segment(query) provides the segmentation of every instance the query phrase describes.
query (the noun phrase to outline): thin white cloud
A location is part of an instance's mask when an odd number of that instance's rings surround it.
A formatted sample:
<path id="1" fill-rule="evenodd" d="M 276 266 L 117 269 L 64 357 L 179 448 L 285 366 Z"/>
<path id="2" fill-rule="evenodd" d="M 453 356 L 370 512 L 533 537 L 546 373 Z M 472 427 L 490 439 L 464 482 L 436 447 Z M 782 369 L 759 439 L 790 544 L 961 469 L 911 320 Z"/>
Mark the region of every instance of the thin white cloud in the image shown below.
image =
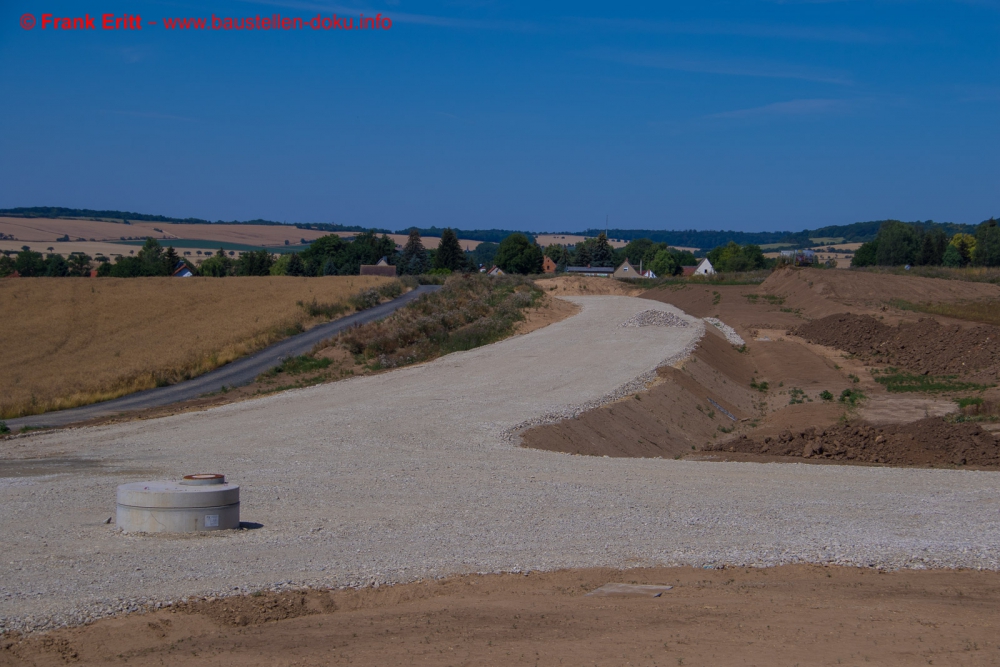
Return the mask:
<path id="1" fill-rule="evenodd" d="M 600 50 L 586 54 L 593 58 L 635 66 L 680 71 L 723 75 L 804 80 L 850 86 L 852 82 L 848 74 L 838 71 L 791 64 L 745 58 L 737 59 L 722 59 L 680 54 L 670 54 L 654 52 L 636 52 L 605 50 Z"/>
<path id="2" fill-rule="evenodd" d="M 797 99 L 789 101 L 773 103 L 761 106 L 712 114 L 708 117 L 724 119 L 764 117 L 771 116 L 804 116 L 846 111 L 851 107 L 847 100 L 833 99 Z"/>

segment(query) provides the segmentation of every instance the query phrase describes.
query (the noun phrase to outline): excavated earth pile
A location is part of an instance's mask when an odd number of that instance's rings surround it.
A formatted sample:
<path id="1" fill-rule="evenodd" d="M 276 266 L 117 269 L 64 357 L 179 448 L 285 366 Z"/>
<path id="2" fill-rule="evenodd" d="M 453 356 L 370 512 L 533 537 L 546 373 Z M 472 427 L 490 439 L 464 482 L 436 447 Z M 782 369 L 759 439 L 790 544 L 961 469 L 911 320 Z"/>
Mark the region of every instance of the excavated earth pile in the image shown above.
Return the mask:
<path id="1" fill-rule="evenodd" d="M 870 315 L 837 314 L 822 318 L 799 326 L 792 333 L 812 343 L 838 348 L 858 356 L 867 362 L 896 366 L 919 373 L 964 375 L 982 380 L 996 380 L 1000 371 L 1000 328 L 987 325 L 964 327 L 957 325 L 944 325 L 931 318 L 923 318 L 914 323 L 904 323 L 897 327 L 886 325 Z"/>
<path id="2" fill-rule="evenodd" d="M 876 426 L 863 423 L 847 423 L 824 429 L 811 427 L 795 432 L 786 430 L 776 437 L 753 439 L 743 436 L 728 442 L 712 445 L 706 450 L 859 462 L 927 466 L 946 465 L 988 467 L 1000 467 L 1000 443 L 994 435 L 984 430 L 976 422 L 952 423 L 942 418 L 928 418 L 907 424 Z"/>

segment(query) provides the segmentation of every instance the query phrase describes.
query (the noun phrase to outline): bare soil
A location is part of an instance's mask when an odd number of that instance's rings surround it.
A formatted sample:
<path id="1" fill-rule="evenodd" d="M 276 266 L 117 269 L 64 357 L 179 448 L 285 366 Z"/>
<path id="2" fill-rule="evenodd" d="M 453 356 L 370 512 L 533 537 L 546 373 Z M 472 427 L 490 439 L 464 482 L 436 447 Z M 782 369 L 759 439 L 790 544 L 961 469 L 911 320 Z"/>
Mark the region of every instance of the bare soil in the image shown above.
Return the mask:
<path id="1" fill-rule="evenodd" d="M 535 283 L 549 295 L 558 297 L 563 296 L 583 296 L 614 295 L 635 296 L 641 294 L 644 290 L 628 283 L 609 278 L 604 278 L 562 275 L 558 277 L 536 279 Z"/>
<path id="2" fill-rule="evenodd" d="M 521 446 L 590 456 L 676 458 L 702 447 L 721 434 L 720 428 L 731 428 L 735 422 L 710 402 L 710 398 L 738 419 L 753 414 L 755 397 L 748 386 L 753 374 L 750 359 L 735 350 L 721 335 L 708 331 L 689 362 L 680 367 L 663 367 L 658 370 L 658 377 L 647 390 L 622 400 L 584 413 L 576 418 L 534 427 L 522 433 Z"/>
<path id="3" fill-rule="evenodd" d="M 811 342 L 837 348 L 858 356 L 869 363 L 895 366 L 918 373 L 941 375 L 951 374 L 988 381 L 1000 379 L 1000 327 L 982 325 L 969 327 L 958 324 L 943 325 L 933 317 L 924 317 L 915 322 L 891 326 L 870 315 L 854 315 L 845 313 L 819 319 L 799 326 L 792 332 Z"/>
<path id="4" fill-rule="evenodd" d="M 666 568 L 627 570 L 587 569 L 542 573 L 472 576 L 356 590 L 289 592 L 194 602 L 146 614 L 133 614 L 37 636 L 0 638 L 0 666 L 11 667 L 76 664 L 187 665 L 262 665 L 395 664 L 418 665 L 501 664 L 561 665 L 590 664 L 677 665 L 914 665 L 996 665 L 1000 633 L 1000 573 L 945 570 L 883 572 L 869 569 L 813 566 L 787 566 L 768 569 L 722 569 Z M 609 582 L 673 585 L 658 597 L 641 594 L 600 597 L 586 594 Z"/>
<path id="5" fill-rule="evenodd" d="M 692 358 L 674 368 L 661 368 L 657 380 L 632 397 L 561 422 L 539 426 L 521 433 L 524 447 L 595 456 L 691 458 L 717 460 L 799 461 L 928 466 L 957 465 L 995 466 L 990 424 L 954 424 L 943 417 L 959 411 L 953 394 L 889 393 L 870 371 L 871 364 L 896 366 L 919 374 L 952 375 L 987 385 L 1000 380 L 1000 328 L 928 316 L 915 321 L 912 314 L 891 308 L 888 301 L 898 298 L 910 300 L 987 298 L 998 289 L 993 285 L 927 278 L 809 269 L 774 272 L 762 285 L 671 284 L 645 293 L 641 296 L 672 304 L 697 317 L 717 317 L 732 327 L 748 342 L 744 350 L 736 351 L 711 326 Z M 845 389 L 859 390 L 867 397 L 859 404 L 822 400 L 825 391 L 838 398 Z M 873 435 L 845 440 L 844 421 Z M 822 449 L 806 459 L 802 457 L 808 443 Z M 989 404 L 996 390 L 982 394 Z M 808 426 L 817 429 L 808 436 L 801 435 Z M 867 442 L 882 437 L 878 447 Z M 719 406 L 737 419 L 728 418 Z"/>
<path id="6" fill-rule="evenodd" d="M 992 468 L 1000 467 L 1000 443 L 992 433 L 985 431 L 975 422 L 952 423 L 938 417 L 924 419 L 906 424 L 875 426 L 864 423 L 847 423 L 821 429 L 812 426 L 796 431 L 787 430 L 775 437 L 753 438 L 742 436 L 732 441 L 706 447 L 708 451 L 737 452 L 787 457 L 816 458 L 839 461 L 850 461 L 896 465 L 937 467 L 944 466 L 969 466 Z"/>

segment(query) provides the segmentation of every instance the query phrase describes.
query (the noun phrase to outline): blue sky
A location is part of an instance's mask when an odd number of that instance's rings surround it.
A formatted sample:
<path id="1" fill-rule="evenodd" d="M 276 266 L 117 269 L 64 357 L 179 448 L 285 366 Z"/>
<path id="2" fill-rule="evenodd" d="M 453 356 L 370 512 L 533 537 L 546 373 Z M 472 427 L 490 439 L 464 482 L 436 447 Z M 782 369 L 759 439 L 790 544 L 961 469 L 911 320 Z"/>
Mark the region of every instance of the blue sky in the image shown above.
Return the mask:
<path id="1" fill-rule="evenodd" d="M 185 2 L 6 0 L 0 4 L 0 207 L 47 205 L 115 209 L 214 219 L 260 218 L 401 228 L 427 225 L 548 231 L 603 226 L 606 214 L 614 228 L 792 230 L 884 218 L 977 222 L 1000 213 L 1000 2 L 795 2 L 521 3 L 488 1 L 327 3 L 321 0 Z M 163 17 L 268 16 L 275 13 L 303 18 L 384 14 L 394 19 L 390 30 L 360 32 L 167 31 Z M 162 23 L 135 31 L 42 31 L 41 13 L 60 15 L 136 14 Z M 19 25 L 25 12 L 39 20 L 30 32 Z"/>

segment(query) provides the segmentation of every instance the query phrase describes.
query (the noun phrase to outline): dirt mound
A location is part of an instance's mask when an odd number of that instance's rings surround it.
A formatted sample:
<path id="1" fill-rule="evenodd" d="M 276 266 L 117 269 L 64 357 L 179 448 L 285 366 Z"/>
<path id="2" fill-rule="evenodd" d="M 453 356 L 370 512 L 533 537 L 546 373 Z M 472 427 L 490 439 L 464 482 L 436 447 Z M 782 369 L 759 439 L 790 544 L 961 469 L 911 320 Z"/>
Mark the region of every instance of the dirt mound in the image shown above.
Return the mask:
<path id="1" fill-rule="evenodd" d="M 531 428 L 522 433 L 521 443 L 524 447 L 582 455 L 618 457 L 651 457 L 674 458 L 702 447 L 706 442 L 731 431 L 736 422 L 727 413 L 740 420 L 753 414 L 755 393 L 748 388 L 754 375 L 749 358 L 735 350 L 720 333 L 709 331 L 701 341 L 692 358 L 680 368 L 663 367 L 658 370 L 658 379 L 651 388 L 623 400 L 584 413 L 575 418 Z"/>
<path id="2" fill-rule="evenodd" d="M 336 606 L 329 594 L 323 591 L 295 591 L 297 592 L 267 593 L 245 596 L 203 600 L 175 605 L 176 610 L 183 613 L 198 614 L 208 617 L 221 625 L 236 626 L 247 626 L 299 617 L 319 613 L 328 613 L 335 610 Z"/>
<path id="3" fill-rule="evenodd" d="M 784 431 L 778 436 L 754 440 L 744 435 L 732 441 L 713 445 L 708 450 L 836 460 L 899 465 L 967 465 L 989 467 L 1000 467 L 1000 444 L 992 434 L 981 429 L 977 423 L 950 423 L 941 418 L 929 418 L 907 424 L 879 426 L 847 423 L 823 430 L 811 427 L 796 432 Z"/>
<path id="4" fill-rule="evenodd" d="M 814 312 L 810 305 L 820 297 L 821 309 L 831 302 L 876 308 L 893 299 L 901 299 L 917 303 L 928 302 L 958 302 L 970 300 L 993 299 L 1000 297 L 1000 285 L 906 275 L 896 275 L 853 270 L 795 269 L 789 268 L 773 272 L 761 285 L 761 290 L 769 293 L 787 295 L 792 306 L 804 308 L 804 312 L 812 317 L 819 317 L 829 313 Z"/>
<path id="5" fill-rule="evenodd" d="M 565 275 L 560 275 L 559 277 L 535 279 L 535 283 L 542 289 L 554 296 L 582 296 L 605 295 L 617 295 L 634 296 L 643 292 L 643 288 L 619 280 L 600 277 L 592 277 Z"/>
<path id="6" fill-rule="evenodd" d="M 890 326 L 869 315 L 837 314 L 801 325 L 792 332 L 810 342 L 845 350 L 870 362 L 901 367 L 918 373 L 997 376 L 1000 365 L 1000 328 L 987 325 L 964 328 L 959 325 L 943 325 L 931 318 L 923 318 L 915 323 L 904 323 L 896 327 Z"/>

